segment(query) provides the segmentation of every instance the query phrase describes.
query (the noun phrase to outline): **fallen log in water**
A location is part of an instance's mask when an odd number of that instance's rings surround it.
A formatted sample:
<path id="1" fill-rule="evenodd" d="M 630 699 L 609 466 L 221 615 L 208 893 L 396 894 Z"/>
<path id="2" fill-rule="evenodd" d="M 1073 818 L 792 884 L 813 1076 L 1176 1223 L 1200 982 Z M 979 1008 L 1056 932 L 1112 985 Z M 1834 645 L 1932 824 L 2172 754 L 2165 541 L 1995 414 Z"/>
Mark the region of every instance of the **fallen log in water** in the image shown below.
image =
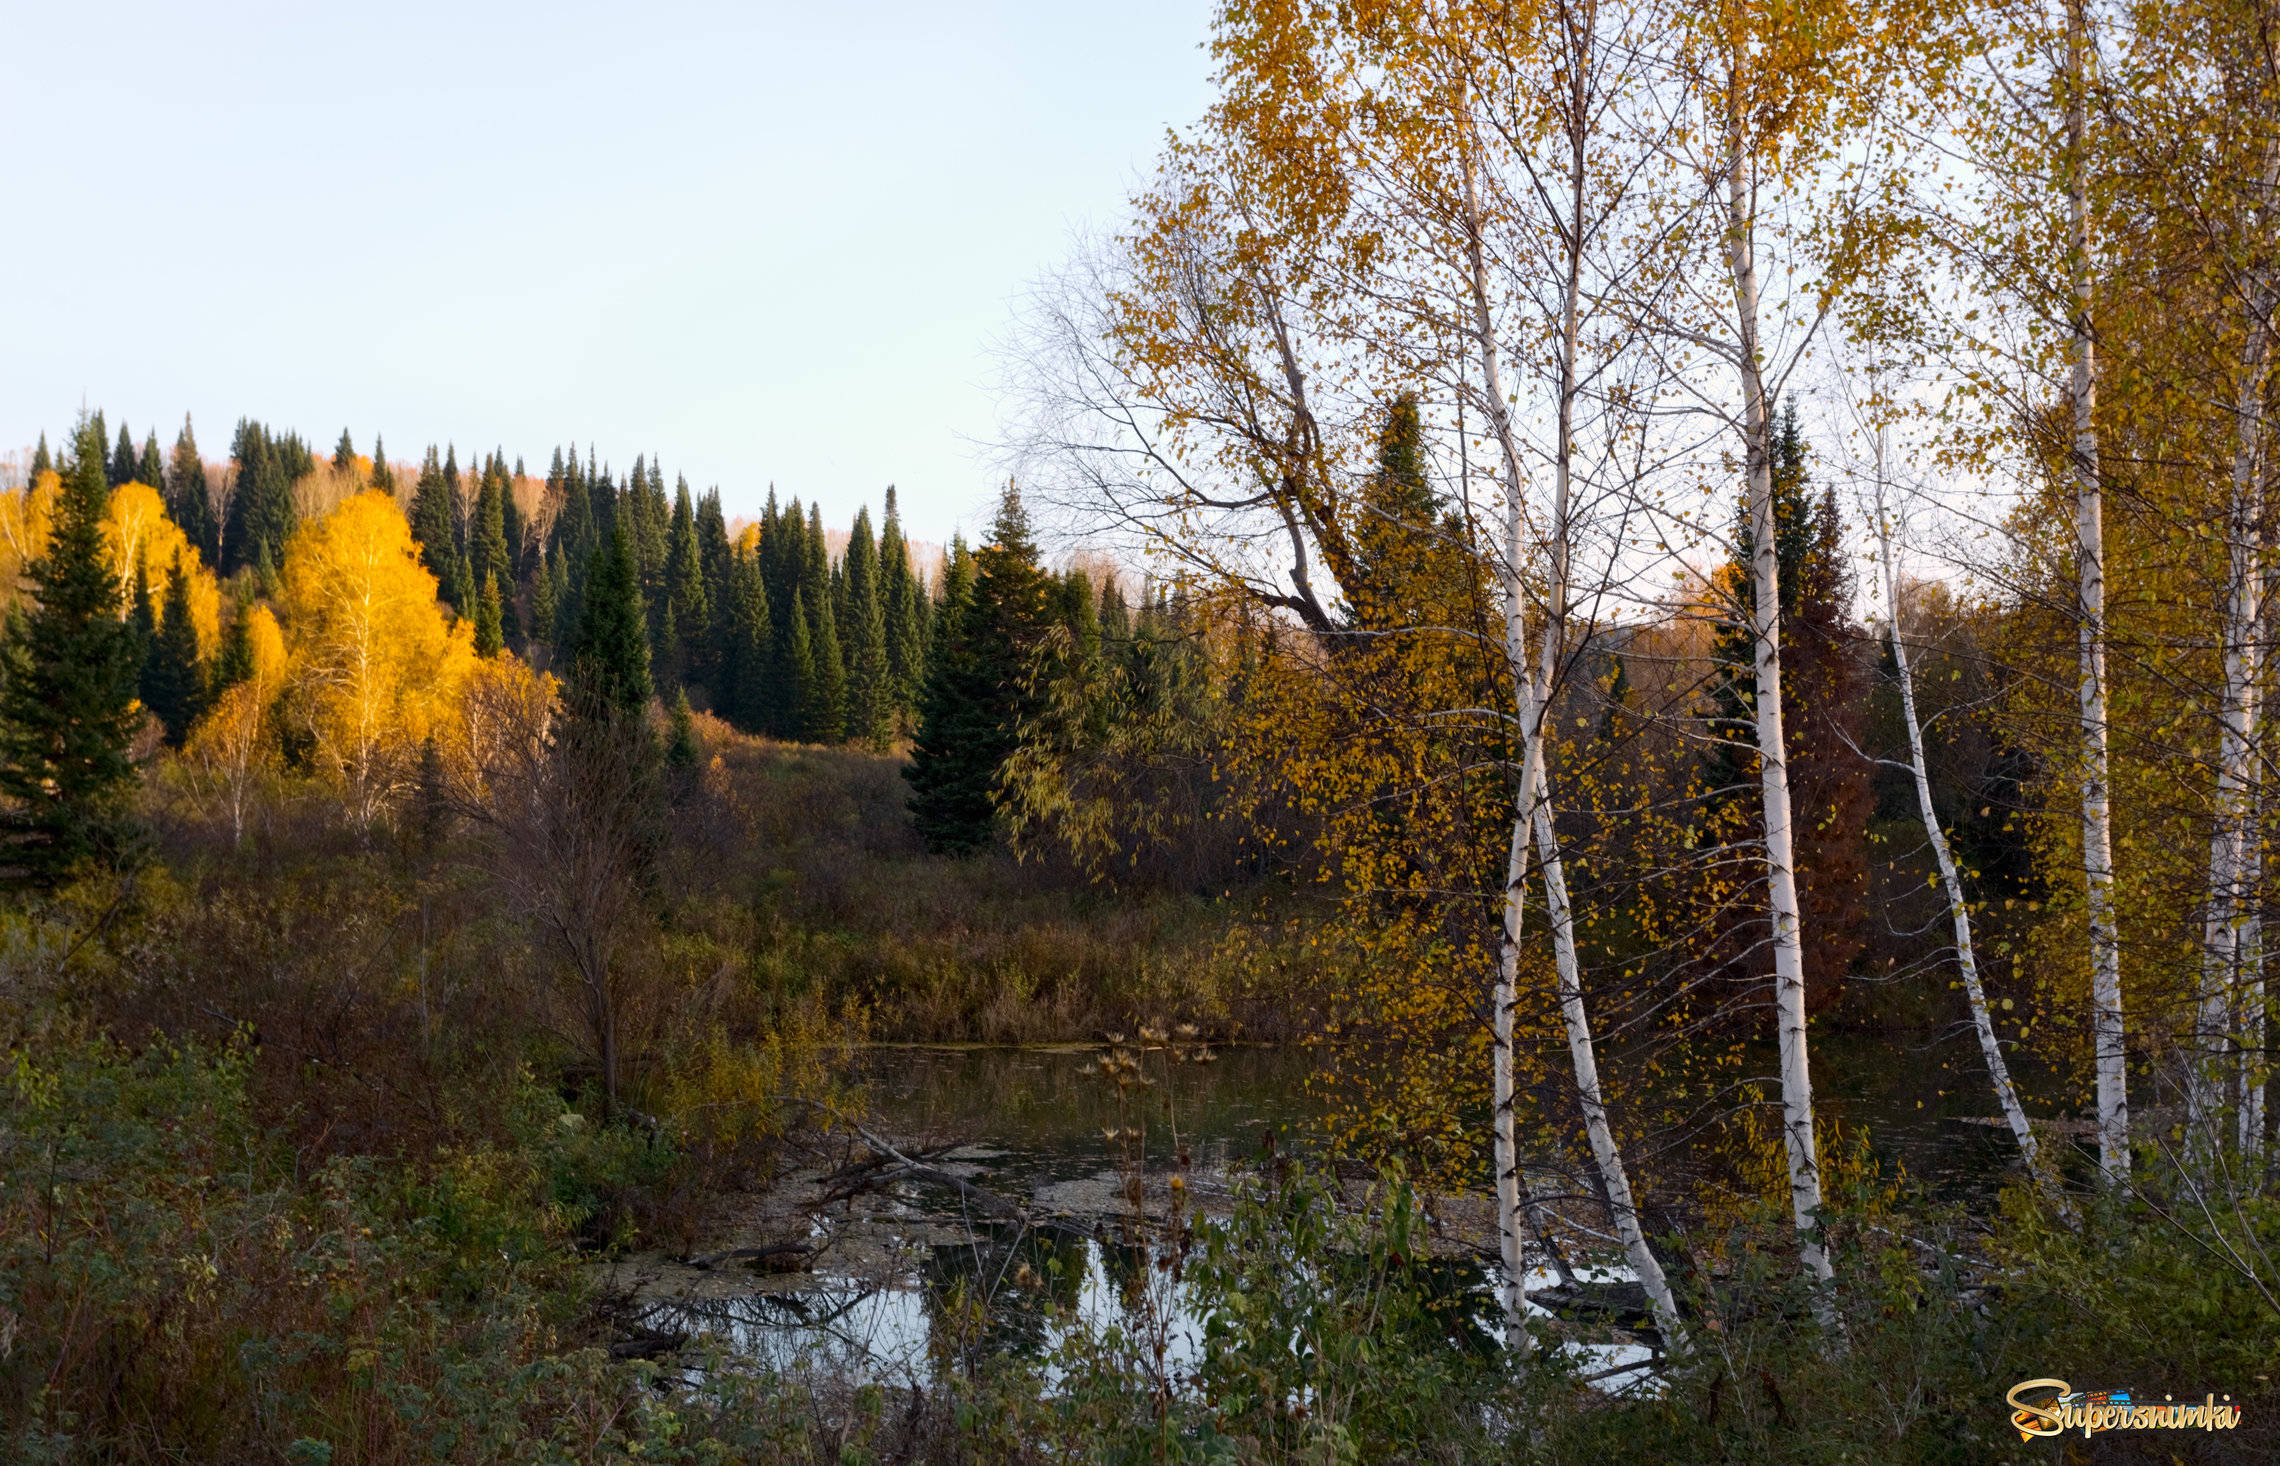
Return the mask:
<path id="1" fill-rule="evenodd" d="M 766 1246 L 737 1248 L 685 1258 L 684 1265 L 708 1271 L 728 1262 L 770 1260 L 778 1258 L 805 1258 L 813 1255 L 816 1249 L 809 1244 L 778 1244 Z"/>

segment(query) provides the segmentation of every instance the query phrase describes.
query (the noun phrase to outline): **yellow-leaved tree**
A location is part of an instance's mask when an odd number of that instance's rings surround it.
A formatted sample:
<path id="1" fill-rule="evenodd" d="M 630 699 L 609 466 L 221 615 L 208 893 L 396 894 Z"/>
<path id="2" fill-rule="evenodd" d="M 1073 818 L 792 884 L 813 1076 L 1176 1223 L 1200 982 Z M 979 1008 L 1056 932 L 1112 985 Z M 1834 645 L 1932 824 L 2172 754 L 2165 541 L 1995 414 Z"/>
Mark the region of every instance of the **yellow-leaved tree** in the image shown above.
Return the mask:
<path id="1" fill-rule="evenodd" d="M 40 474 L 29 487 L 0 495 L 0 609 L 13 603 L 21 592 L 23 568 L 44 549 L 48 536 L 53 503 L 60 486 L 60 476 L 52 470 Z"/>
<path id="2" fill-rule="evenodd" d="M 238 613 L 244 618 L 248 676 L 221 690 L 187 742 L 183 766 L 194 798 L 229 820 L 233 844 L 241 843 L 256 800 L 277 763 L 277 750 L 269 726 L 269 714 L 284 683 L 288 661 L 282 632 L 271 610 L 257 602 Z"/>
<path id="3" fill-rule="evenodd" d="M 204 569 L 199 552 L 168 515 L 159 491 L 145 484 L 130 482 L 113 489 L 101 527 L 108 561 L 120 584 L 122 604 L 132 605 L 138 571 L 150 589 L 153 613 L 163 622 L 164 594 L 170 570 L 179 556 L 187 585 L 200 656 L 210 658 L 218 651 L 220 634 L 219 589 L 214 577 Z"/>
<path id="4" fill-rule="evenodd" d="M 347 500 L 325 518 L 302 526 L 286 550 L 279 601 L 290 662 L 290 714 L 310 733 L 316 762 L 341 790 L 348 813 L 359 830 L 367 830 L 416 775 L 419 748 L 428 737 L 447 731 L 459 714 L 460 691 L 476 660 L 469 626 L 449 624 L 436 600 L 436 578 L 420 565 L 408 522 L 390 496 L 369 491 Z"/>

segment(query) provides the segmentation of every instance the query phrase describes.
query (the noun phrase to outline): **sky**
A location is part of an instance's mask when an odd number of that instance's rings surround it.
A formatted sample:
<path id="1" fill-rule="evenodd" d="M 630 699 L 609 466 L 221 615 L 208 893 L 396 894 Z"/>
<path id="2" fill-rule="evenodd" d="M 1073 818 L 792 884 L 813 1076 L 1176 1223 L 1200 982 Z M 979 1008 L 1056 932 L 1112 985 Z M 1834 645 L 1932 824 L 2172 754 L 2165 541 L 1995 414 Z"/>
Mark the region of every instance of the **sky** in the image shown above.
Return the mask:
<path id="1" fill-rule="evenodd" d="M 1077 229 L 1112 224 L 1173 128 L 1209 105 L 1208 0 L 775 6 L 657 3 L 117 4 L 0 2 L 0 53 L 9 57 L 0 171 L 12 207 L 0 229 L 0 451 L 66 432 L 83 403 L 169 445 L 189 412 L 206 457 L 223 457 L 236 419 L 251 415 L 329 452 L 345 425 L 362 453 L 381 432 L 391 459 L 415 459 L 429 442 L 523 457 L 539 473 L 557 443 L 589 444 L 622 474 L 638 452 L 722 495 L 730 515 L 755 513 L 771 484 L 842 525 L 893 482 L 913 537 L 936 540 L 986 523 L 995 485 L 987 444 L 997 424 L 992 354 L 1026 286 L 1067 256 Z"/>

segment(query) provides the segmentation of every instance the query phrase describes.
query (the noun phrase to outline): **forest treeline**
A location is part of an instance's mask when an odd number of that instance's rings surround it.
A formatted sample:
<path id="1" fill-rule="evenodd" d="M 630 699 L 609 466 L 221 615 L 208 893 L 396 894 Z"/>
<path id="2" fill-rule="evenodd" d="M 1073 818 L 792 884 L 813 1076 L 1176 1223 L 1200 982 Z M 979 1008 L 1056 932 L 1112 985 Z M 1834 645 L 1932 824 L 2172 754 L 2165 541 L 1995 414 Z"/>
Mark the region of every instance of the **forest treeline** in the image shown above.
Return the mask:
<path id="1" fill-rule="evenodd" d="M 1 502 L 9 602 L 25 595 L 25 572 L 42 554 L 66 477 L 102 475 L 104 554 L 139 661 L 132 688 L 152 728 L 241 818 L 263 770 L 323 776 L 349 791 L 357 825 L 367 828 L 417 785 L 423 747 L 461 720 L 454 702 L 476 664 L 507 654 L 537 672 L 566 670 L 586 619 L 596 570 L 622 551 L 631 567 L 649 675 L 664 705 L 710 712 L 741 731 L 794 742 L 916 748 L 913 785 L 921 827 L 936 849 L 963 854 L 986 841 L 996 819 L 995 782 L 1040 694 L 1032 662 L 1043 632 L 1058 627 L 1068 645 L 1059 676 L 1089 676 L 1098 665 L 1154 664 L 1176 614 L 1170 588 L 1147 588 L 1131 601 L 1116 574 L 1046 568 L 1012 491 L 991 544 L 974 551 L 958 536 L 931 577 L 906 541 L 891 486 L 877 534 L 866 506 L 843 533 L 827 533 L 819 508 L 769 499 L 758 519 L 731 525 L 716 489 L 697 495 L 643 458 L 623 477 L 558 448 L 543 479 L 496 451 L 463 472 L 455 448 L 429 448 L 416 468 L 357 453 L 346 430 L 329 456 L 312 454 L 298 435 L 242 420 L 225 463 L 205 461 L 187 421 L 165 457 L 152 433 L 138 452 L 124 424 L 112 450 L 100 411 L 80 424 L 60 457 L 42 436 L 29 461 L 28 483 Z M 394 607 L 394 619 L 332 616 L 324 602 L 352 593 L 343 576 Z M 351 664 L 359 686 L 336 685 Z"/>

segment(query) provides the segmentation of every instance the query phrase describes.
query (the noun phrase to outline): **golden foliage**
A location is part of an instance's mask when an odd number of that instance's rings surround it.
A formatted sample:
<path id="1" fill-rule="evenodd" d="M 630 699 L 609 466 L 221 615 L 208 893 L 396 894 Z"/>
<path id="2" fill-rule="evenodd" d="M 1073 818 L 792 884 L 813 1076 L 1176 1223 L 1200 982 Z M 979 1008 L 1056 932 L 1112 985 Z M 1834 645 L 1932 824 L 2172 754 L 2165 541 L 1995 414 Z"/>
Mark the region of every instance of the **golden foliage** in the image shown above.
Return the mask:
<path id="1" fill-rule="evenodd" d="M 436 579 L 419 564 L 408 522 L 389 496 L 370 491 L 351 498 L 325 518 L 302 526 L 287 548 L 279 600 L 290 658 L 293 715 L 312 737 L 317 764 L 342 791 L 354 822 L 366 829 L 413 777 L 419 747 L 428 737 L 449 735 L 460 714 L 460 693 L 476 660 L 469 626 L 448 623 L 436 600 Z"/>
<path id="2" fill-rule="evenodd" d="M 138 571 L 147 580 L 155 618 L 163 625 L 165 591 L 170 570 L 178 557 L 187 578 L 192 621 L 197 631 L 200 656 L 213 657 L 220 644 L 220 594 L 216 579 L 204 568 L 199 552 L 170 518 L 158 491 L 141 483 L 127 483 L 113 489 L 102 525 L 105 547 L 125 601 L 131 601 Z"/>
<path id="3" fill-rule="evenodd" d="M 48 537 L 53 504 L 60 485 L 60 476 L 52 470 L 42 474 L 28 489 L 0 494 L 0 604 L 11 603 L 21 592 L 25 566 L 43 550 Z"/>

